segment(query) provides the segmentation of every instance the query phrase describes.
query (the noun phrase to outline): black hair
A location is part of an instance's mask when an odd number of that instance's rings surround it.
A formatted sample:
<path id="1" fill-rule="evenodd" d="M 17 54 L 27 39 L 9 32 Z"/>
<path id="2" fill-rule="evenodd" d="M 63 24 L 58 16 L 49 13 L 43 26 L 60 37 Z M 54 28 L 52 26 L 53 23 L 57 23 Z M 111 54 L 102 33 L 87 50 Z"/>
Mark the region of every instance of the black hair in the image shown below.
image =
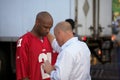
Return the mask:
<path id="1" fill-rule="evenodd" d="M 66 19 L 65 21 L 70 23 L 72 27 L 72 31 L 75 27 L 75 23 L 73 19 Z"/>

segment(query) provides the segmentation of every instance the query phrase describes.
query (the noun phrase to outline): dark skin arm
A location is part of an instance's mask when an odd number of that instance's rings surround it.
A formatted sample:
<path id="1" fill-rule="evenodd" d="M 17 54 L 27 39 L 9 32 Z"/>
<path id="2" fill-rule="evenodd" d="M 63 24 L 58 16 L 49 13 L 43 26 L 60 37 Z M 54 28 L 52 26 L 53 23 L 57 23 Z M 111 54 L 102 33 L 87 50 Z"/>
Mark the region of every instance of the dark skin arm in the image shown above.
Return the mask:
<path id="1" fill-rule="evenodd" d="M 55 37 L 50 33 L 49 32 L 47 36 L 48 38 L 48 39 L 52 45 L 52 41 L 53 41 Z"/>
<path id="2" fill-rule="evenodd" d="M 29 80 L 29 78 L 24 78 L 21 80 Z"/>

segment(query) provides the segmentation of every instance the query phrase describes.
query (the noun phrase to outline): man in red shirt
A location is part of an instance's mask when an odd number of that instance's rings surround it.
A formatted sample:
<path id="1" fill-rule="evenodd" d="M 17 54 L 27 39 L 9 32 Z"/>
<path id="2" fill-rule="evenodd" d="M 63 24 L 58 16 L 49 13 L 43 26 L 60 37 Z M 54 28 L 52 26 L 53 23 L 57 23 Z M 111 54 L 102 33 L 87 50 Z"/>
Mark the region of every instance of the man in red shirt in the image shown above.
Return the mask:
<path id="1" fill-rule="evenodd" d="M 41 12 L 37 14 L 35 24 L 31 32 L 29 32 L 25 34 L 21 37 L 19 38 L 17 42 L 16 57 L 16 74 L 17 80 L 50 80 L 50 76 L 46 73 L 45 72 L 42 67 L 42 63 L 47 60 L 49 60 L 49 63 L 50 61 L 53 66 L 54 64 L 57 56 L 58 55 L 53 53 L 55 53 L 52 48 L 49 42 L 47 37 L 46 36 L 49 32 L 49 31 L 53 24 L 53 19 L 51 15 L 47 12 Z"/>

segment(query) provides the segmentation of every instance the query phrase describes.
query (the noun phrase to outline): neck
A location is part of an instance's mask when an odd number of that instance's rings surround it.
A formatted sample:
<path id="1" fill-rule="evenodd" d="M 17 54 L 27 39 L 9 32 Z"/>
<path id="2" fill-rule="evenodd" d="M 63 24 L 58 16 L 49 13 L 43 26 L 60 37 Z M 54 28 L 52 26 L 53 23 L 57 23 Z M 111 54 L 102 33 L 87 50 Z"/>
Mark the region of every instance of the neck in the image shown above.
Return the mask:
<path id="1" fill-rule="evenodd" d="M 70 35 L 72 36 L 68 36 L 63 40 L 63 44 L 62 45 L 64 44 L 69 40 L 75 36 Z"/>
<path id="2" fill-rule="evenodd" d="M 33 28 L 31 31 L 32 34 L 37 37 L 41 39 L 42 39 L 42 36 L 39 36 L 36 30 Z"/>

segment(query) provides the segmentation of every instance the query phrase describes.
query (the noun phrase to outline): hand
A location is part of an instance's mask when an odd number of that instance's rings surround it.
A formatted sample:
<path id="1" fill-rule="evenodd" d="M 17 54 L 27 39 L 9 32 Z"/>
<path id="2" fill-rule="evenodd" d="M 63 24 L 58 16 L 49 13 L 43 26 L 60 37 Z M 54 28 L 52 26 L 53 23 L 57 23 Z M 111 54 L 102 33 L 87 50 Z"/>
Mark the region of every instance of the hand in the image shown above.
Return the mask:
<path id="1" fill-rule="evenodd" d="M 50 74 L 52 70 L 56 69 L 53 67 L 55 66 L 52 66 L 48 60 L 44 62 L 43 65 L 43 69 L 44 69 L 46 73 Z"/>
<path id="2" fill-rule="evenodd" d="M 29 78 L 25 77 L 27 78 L 23 78 L 22 80 L 29 80 Z"/>

